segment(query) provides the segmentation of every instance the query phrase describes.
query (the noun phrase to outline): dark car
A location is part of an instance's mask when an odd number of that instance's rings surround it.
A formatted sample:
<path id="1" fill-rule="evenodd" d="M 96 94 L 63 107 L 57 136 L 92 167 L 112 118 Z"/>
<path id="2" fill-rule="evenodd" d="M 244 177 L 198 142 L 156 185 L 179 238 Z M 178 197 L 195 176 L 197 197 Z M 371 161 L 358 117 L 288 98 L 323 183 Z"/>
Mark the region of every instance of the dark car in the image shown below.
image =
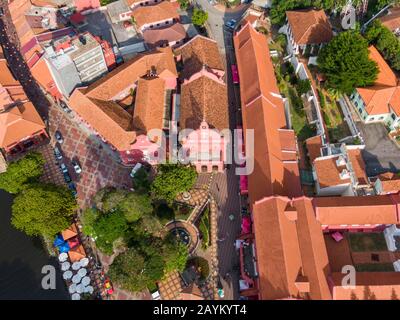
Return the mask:
<path id="1" fill-rule="evenodd" d="M 57 130 L 55 133 L 55 139 L 56 139 L 58 143 L 62 144 L 64 142 L 61 132 Z"/>
<path id="2" fill-rule="evenodd" d="M 68 172 L 64 172 L 63 175 L 64 179 L 66 183 L 70 183 L 72 180 Z"/>
<path id="3" fill-rule="evenodd" d="M 58 147 L 55 147 L 54 149 L 54 153 L 56 160 L 61 160 L 63 157 L 61 153 L 61 152 Z"/>
<path id="4" fill-rule="evenodd" d="M 68 187 L 71 191 L 71 192 L 75 198 L 77 195 L 77 190 L 75 184 L 72 182 L 71 181 L 68 185 Z"/>
<path id="5" fill-rule="evenodd" d="M 71 112 L 71 110 L 64 101 L 60 101 L 59 104 L 61 108 L 64 112 L 69 113 Z"/>
<path id="6" fill-rule="evenodd" d="M 0 17 L 4 15 L 4 9 L 2 8 L 0 8 Z"/>
<path id="7" fill-rule="evenodd" d="M 235 19 L 233 19 L 229 20 L 229 21 L 225 23 L 225 26 L 231 30 L 234 30 L 235 28 L 235 26 L 237 22 Z"/>

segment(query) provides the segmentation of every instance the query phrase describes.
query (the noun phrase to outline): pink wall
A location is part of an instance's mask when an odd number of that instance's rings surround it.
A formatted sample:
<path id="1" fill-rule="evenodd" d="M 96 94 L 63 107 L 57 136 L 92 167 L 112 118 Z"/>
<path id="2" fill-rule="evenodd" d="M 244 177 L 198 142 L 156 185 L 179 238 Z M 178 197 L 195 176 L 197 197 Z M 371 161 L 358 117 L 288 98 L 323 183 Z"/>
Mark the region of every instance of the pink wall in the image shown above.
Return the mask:
<path id="1" fill-rule="evenodd" d="M 74 5 L 75 5 L 78 12 L 90 9 L 95 9 L 100 7 L 100 1 L 98 0 L 74 0 Z"/>

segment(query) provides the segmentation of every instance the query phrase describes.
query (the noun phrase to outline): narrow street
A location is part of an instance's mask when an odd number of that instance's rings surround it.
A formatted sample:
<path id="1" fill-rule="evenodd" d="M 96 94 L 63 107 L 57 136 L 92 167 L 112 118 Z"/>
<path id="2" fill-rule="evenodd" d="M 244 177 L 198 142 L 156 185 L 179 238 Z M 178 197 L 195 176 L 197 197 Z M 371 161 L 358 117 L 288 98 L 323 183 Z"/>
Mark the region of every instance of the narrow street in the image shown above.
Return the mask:
<path id="1" fill-rule="evenodd" d="M 239 298 L 239 264 L 240 266 L 239 254 L 234 245 L 236 239 L 240 233 L 241 225 L 240 211 L 239 182 L 239 177 L 235 173 L 235 165 L 231 164 L 223 173 L 214 174 L 210 187 L 210 190 L 217 202 L 219 211 L 218 220 L 218 232 L 217 236 L 218 240 L 218 256 L 220 276 L 225 295 L 223 299 L 230 300 Z M 240 103 L 239 86 L 232 84 L 231 65 L 236 63 L 232 37 L 233 33 L 223 25 L 232 18 L 239 22 L 249 6 L 243 6 L 237 9 L 226 12 L 221 11 L 213 6 L 206 0 L 195 0 L 195 3 L 208 13 L 208 26 L 210 30 L 210 37 L 217 41 L 226 69 L 226 75 L 225 80 L 227 84 L 230 121 L 230 129 L 233 130 L 240 124 Z M 234 221 L 229 218 L 230 214 L 234 216 Z M 226 280 L 222 279 L 229 274 Z"/>

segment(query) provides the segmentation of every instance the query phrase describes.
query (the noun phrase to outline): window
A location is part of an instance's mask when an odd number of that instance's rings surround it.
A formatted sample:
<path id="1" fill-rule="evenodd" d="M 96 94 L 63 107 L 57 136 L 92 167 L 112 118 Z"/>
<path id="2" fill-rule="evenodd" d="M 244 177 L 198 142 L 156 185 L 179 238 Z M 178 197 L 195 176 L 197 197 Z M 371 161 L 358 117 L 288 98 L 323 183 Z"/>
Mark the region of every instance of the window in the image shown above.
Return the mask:
<path id="1" fill-rule="evenodd" d="M 373 117 L 368 120 L 370 121 L 374 121 L 374 117 Z"/>
<path id="2" fill-rule="evenodd" d="M 378 120 L 383 120 L 384 118 L 384 116 L 381 116 L 381 118 L 380 116 Z"/>
<path id="3" fill-rule="evenodd" d="M 359 113 L 362 113 L 362 109 L 360 108 L 358 109 Z"/>
<path id="4" fill-rule="evenodd" d="M 169 21 L 166 21 L 165 24 L 169 24 Z"/>
<path id="5" fill-rule="evenodd" d="M 371 260 L 377 262 L 381 261 L 380 260 L 379 258 L 379 254 L 373 254 L 375 253 L 371 254 Z"/>
<path id="6" fill-rule="evenodd" d="M 203 172 L 207 172 L 208 170 L 207 166 L 203 165 L 201 168 L 202 173 Z"/>
<path id="7" fill-rule="evenodd" d="M 391 117 L 394 121 L 396 119 L 396 115 L 393 113 L 392 112 Z"/>
<path id="8" fill-rule="evenodd" d="M 356 100 L 354 103 L 357 108 L 358 106 L 358 102 Z"/>

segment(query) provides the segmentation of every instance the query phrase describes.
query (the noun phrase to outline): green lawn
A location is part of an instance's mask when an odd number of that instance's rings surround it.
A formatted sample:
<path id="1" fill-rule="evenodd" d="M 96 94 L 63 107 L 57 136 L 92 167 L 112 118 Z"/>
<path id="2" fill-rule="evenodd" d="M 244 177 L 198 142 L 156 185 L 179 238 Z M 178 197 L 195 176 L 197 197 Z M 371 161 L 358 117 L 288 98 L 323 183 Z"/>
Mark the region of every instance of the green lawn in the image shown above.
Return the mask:
<path id="1" fill-rule="evenodd" d="M 381 251 L 387 251 L 387 247 L 385 239 L 383 233 L 349 233 L 348 238 L 351 250 L 355 252 Z"/>
<path id="2" fill-rule="evenodd" d="M 391 272 L 395 271 L 392 263 L 377 263 L 375 264 L 360 264 L 355 266 L 357 272 Z"/>

